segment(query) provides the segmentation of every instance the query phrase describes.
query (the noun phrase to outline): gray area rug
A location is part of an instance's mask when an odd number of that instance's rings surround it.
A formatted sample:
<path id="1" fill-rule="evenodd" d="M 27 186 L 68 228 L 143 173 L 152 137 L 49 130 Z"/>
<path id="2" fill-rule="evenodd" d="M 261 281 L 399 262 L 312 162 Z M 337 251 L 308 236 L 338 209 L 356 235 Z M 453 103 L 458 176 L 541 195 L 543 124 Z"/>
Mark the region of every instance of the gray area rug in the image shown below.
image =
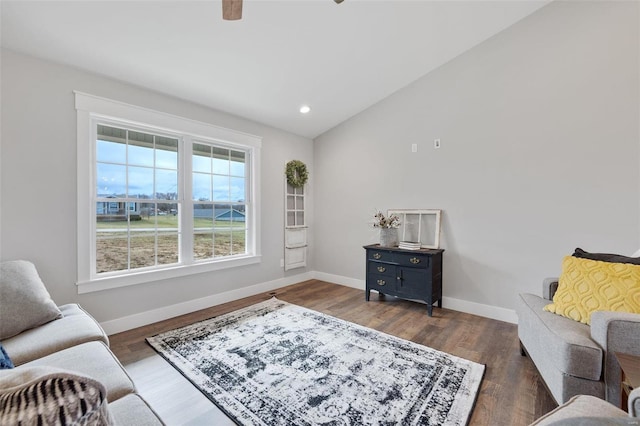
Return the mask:
<path id="1" fill-rule="evenodd" d="M 237 311 L 158 335 L 147 339 L 148 343 L 239 425 L 463 425 L 468 422 L 484 372 L 484 366 L 461 358 L 273 298 Z"/>

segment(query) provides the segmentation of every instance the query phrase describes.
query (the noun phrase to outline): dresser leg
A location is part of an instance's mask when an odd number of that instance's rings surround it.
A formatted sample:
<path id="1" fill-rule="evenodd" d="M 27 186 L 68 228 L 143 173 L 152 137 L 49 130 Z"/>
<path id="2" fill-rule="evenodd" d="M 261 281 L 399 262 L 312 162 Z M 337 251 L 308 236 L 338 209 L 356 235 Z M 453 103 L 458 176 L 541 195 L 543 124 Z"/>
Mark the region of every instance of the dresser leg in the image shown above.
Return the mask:
<path id="1" fill-rule="evenodd" d="M 368 302 L 370 299 L 370 290 L 367 289 L 365 292 L 365 300 Z"/>
<path id="2" fill-rule="evenodd" d="M 432 317 L 432 313 L 433 305 L 429 304 L 427 305 L 428 315 L 430 317 Z"/>

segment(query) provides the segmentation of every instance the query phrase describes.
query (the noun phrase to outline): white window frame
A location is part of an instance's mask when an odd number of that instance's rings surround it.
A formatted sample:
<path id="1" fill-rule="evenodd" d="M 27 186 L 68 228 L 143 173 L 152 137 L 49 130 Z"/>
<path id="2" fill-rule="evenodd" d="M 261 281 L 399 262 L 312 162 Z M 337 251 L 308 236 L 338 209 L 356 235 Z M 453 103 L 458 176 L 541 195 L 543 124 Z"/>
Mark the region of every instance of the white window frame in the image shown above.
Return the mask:
<path id="1" fill-rule="evenodd" d="M 74 90 L 77 115 L 77 286 L 79 294 L 121 287 L 193 274 L 259 263 L 261 259 L 260 228 L 260 153 L 262 141 L 260 137 L 165 113 L 80 92 Z M 179 161 L 179 174 L 180 198 L 184 211 L 181 215 L 182 238 L 192 241 L 183 243 L 181 247 L 192 247 L 193 216 L 190 212 L 193 206 L 191 180 L 183 177 L 191 175 L 191 150 L 193 142 L 204 141 L 231 148 L 247 151 L 250 156 L 247 167 L 248 201 L 247 206 L 249 210 L 247 226 L 246 254 L 194 262 L 192 253 L 183 251 L 182 263 L 138 271 L 134 270 L 118 274 L 95 274 L 95 209 L 92 195 L 96 187 L 95 182 L 97 122 L 105 122 L 145 128 L 149 130 L 181 135 L 179 143 L 183 144 Z"/>

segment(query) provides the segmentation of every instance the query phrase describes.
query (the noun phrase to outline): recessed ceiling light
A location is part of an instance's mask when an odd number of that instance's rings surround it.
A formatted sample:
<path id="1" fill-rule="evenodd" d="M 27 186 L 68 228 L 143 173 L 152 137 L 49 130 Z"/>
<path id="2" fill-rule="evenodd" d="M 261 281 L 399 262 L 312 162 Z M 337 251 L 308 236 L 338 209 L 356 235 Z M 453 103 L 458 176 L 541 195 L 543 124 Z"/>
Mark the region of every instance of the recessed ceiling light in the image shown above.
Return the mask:
<path id="1" fill-rule="evenodd" d="M 310 106 L 306 105 L 304 105 L 299 108 L 300 113 L 305 114 L 309 113 L 311 110 Z"/>

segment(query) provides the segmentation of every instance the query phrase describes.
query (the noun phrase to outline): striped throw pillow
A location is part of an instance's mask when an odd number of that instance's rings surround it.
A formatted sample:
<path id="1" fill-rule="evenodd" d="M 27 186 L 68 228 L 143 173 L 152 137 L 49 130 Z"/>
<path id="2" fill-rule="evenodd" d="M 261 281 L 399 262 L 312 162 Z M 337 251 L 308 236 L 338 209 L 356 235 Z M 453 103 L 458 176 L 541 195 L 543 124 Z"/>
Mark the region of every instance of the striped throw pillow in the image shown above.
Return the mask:
<path id="1" fill-rule="evenodd" d="M 13 369 L 0 371 L 0 425 L 109 425 L 113 424 L 108 408 L 105 389 L 103 385 L 94 379 L 68 371 L 46 367 L 18 367 Z"/>

